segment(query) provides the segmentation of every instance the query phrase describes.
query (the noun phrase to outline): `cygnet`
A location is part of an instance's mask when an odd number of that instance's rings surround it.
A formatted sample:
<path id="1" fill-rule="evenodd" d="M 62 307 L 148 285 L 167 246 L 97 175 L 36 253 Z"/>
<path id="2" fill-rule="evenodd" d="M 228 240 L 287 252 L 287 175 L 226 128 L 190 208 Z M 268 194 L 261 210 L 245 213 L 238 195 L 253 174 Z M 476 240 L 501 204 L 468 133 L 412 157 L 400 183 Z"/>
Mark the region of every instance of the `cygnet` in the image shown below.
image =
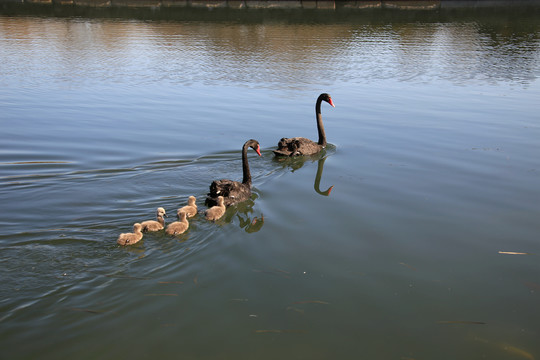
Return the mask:
<path id="1" fill-rule="evenodd" d="M 141 231 L 142 227 L 143 226 L 139 223 L 135 223 L 133 226 L 133 233 L 124 233 L 120 234 L 117 240 L 117 243 L 122 246 L 127 245 L 131 245 L 136 243 L 140 241 L 143 237 L 143 235 Z"/>
<path id="2" fill-rule="evenodd" d="M 224 197 L 222 196 L 218 196 L 217 201 L 217 205 L 210 208 L 205 211 L 205 215 L 207 220 L 215 221 L 222 217 L 225 213 L 226 209 L 226 207 L 224 204 Z"/>
<path id="3" fill-rule="evenodd" d="M 141 223 L 143 232 L 151 232 L 158 231 L 164 229 L 164 217 L 166 217 L 167 216 L 164 208 L 160 207 L 159 206 L 156 213 L 157 221 L 155 220 L 148 220 Z"/>
<path id="4" fill-rule="evenodd" d="M 188 229 L 189 225 L 189 223 L 187 219 L 187 214 L 184 212 L 179 212 L 178 216 L 180 220 L 169 224 L 166 229 L 166 233 L 170 235 L 179 235 L 183 233 Z"/>

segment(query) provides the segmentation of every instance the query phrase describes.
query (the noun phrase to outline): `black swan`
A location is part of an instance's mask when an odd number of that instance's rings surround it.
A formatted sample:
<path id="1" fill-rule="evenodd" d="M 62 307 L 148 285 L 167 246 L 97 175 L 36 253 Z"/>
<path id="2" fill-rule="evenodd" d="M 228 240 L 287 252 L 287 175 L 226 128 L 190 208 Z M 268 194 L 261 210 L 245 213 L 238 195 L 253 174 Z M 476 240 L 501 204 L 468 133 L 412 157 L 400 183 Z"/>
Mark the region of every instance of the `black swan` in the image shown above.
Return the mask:
<path id="1" fill-rule="evenodd" d="M 164 216 L 166 217 L 167 216 L 164 208 L 160 207 L 159 206 L 156 213 L 157 221 L 153 220 L 148 220 L 141 223 L 143 233 L 144 232 L 150 232 L 162 230 L 164 227 Z"/>
<path id="2" fill-rule="evenodd" d="M 241 183 L 237 181 L 227 180 L 229 179 L 216 180 L 212 182 L 206 201 L 209 206 L 217 204 L 217 200 L 218 196 L 223 196 L 225 206 L 229 206 L 233 204 L 247 200 L 251 194 L 251 176 L 247 156 L 248 146 L 255 150 L 258 155 L 261 156 L 260 147 L 257 140 L 250 139 L 243 145 L 242 152 L 242 157 L 243 179 Z"/>
<path id="3" fill-rule="evenodd" d="M 177 214 L 178 218 L 180 212 L 185 212 L 188 218 L 191 217 L 195 216 L 197 213 L 197 209 L 196 200 L 195 196 L 190 196 L 188 199 L 188 205 L 187 205 L 177 210 Z"/>
<path id="4" fill-rule="evenodd" d="M 179 235 L 185 232 L 188 228 L 189 227 L 189 223 L 187 219 L 187 214 L 184 212 L 179 212 L 178 214 L 179 220 L 169 224 L 166 229 L 166 233 L 169 235 Z"/>
<path id="5" fill-rule="evenodd" d="M 205 216 L 207 220 L 213 221 L 217 220 L 222 217 L 225 213 L 226 209 L 226 207 L 224 204 L 224 197 L 222 196 L 218 196 L 217 201 L 217 205 L 214 206 L 210 208 L 205 211 Z"/>
<path id="6" fill-rule="evenodd" d="M 116 242 L 120 245 L 131 245 L 136 243 L 142 239 L 143 237 L 143 233 L 141 232 L 142 226 L 140 223 L 135 223 L 133 226 L 133 233 L 124 233 L 120 234 Z"/>
<path id="7" fill-rule="evenodd" d="M 324 101 L 328 102 L 333 107 L 335 107 L 329 94 L 323 93 L 318 98 L 316 102 L 316 117 L 318 133 L 319 136 L 318 143 L 303 137 L 283 138 L 279 141 L 277 150 L 273 151 L 276 156 L 287 156 L 310 155 L 315 154 L 327 146 L 326 137 L 322 120 L 321 109 L 321 102 Z"/>

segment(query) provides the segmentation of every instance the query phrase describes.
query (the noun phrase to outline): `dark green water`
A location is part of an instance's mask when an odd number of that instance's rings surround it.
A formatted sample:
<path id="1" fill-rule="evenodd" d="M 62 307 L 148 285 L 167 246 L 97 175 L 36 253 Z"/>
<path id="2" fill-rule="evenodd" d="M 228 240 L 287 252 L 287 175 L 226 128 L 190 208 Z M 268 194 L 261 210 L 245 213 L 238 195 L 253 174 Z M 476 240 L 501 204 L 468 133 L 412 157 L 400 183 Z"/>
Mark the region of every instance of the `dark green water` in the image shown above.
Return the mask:
<path id="1" fill-rule="evenodd" d="M 4 359 L 116 359 L 120 358 L 245 359 L 535 359 L 540 358 L 540 236 L 540 47 L 539 18 L 528 10 L 513 18 L 502 10 L 479 15 L 475 10 L 435 14 L 380 12 L 322 20 L 326 15 L 316 12 L 304 21 L 288 21 L 259 14 L 255 19 L 140 19 L 73 16 L 0 15 L 0 357 Z M 214 224 L 196 216 L 187 233 L 174 239 L 162 233 L 146 234 L 141 242 L 128 248 L 115 245 L 118 233 L 130 231 L 134 222 L 153 218 L 157 207 L 163 206 L 171 216 L 194 194 L 201 210 L 211 181 L 218 178 L 241 179 L 240 147 L 250 137 L 260 141 L 264 156 L 249 153 L 254 190 L 253 201 L 228 210 L 224 219 Z M 271 151 L 283 135 L 316 138 L 314 102 L 320 92 L 331 93 L 336 108 L 323 104 L 322 110 L 329 146 L 319 157 L 281 162 L 274 160 Z"/>

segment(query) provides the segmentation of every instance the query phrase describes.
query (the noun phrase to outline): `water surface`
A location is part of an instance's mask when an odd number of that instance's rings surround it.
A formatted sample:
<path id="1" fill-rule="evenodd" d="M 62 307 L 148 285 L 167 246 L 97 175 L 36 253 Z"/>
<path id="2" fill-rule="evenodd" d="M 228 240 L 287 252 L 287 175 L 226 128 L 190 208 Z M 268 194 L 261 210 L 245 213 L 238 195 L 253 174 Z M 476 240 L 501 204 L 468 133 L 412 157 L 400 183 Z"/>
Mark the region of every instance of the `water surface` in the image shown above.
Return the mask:
<path id="1" fill-rule="evenodd" d="M 262 14 L 250 21 L 244 18 L 138 19 L 121 16 L 0 16 L 0 210 L 0 247 L 0 356 L 11 359 L 106 358 L 294 358 L 453 359 L 457 358 L 532 359 L 540 357 L 539 279 L 540 149 L 539 17 L 524 11 L 519 19 L 499 10 L 480 16 L 472 10 L 434 14 L 378 11 L 324 20 L 324 12 L 298 22 Z M 248 153 L 254 185 L 252 200 L 231 209 L 215 224 L 196 216 L 187 233 L 174 239 L 162 233 L 147 234 L 141 242 L 128 248 L 115 245 L 119 233 L 129 231 L 134 222 L 153 218 L 157 207 L 164 206 L 173 221 L 175 210 L 194 194 L 202 210 L 210 181 L 219 178 L 241 179 L 240 148 L 251 137 L 262 143 L 263 157 Z M 314 158 L 275 161 L 270 151 L 282 136 L 316 137 L 314 102 L 320 92 L 330 92 L 337 108 L 322 107 L 329 147 Z"/>

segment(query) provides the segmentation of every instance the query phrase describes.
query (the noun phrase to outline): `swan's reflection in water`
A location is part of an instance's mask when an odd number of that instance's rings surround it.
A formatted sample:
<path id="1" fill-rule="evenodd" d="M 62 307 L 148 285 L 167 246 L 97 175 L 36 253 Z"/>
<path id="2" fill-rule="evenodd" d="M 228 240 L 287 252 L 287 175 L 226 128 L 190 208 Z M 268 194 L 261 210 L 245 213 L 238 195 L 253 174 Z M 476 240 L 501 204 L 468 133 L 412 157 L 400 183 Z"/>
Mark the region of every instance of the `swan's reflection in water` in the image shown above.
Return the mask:
<path id="1" fill-rule="evenodd" d="M 318 161 L 318 166 L 314 184 L 314 188 L 317 193 L 324 196 L 329 196 L 334 186 L 335 185 L 331 185 L 327 190 L 323 191 L 320 190 L 320 184 L 324 166 L 324 164 L 327 158 L 327 156 L 322 156 Z"/>
<path id="2" fill-rule="evenodd" d="M 325 149 L 318 154 L 310 156 L 303 156 L 281 157 L 275 157 L 274 161 L 282 165 L 284 168 L 287 167 L 291 168 L 292 173 L 293 172 L 299 169 L 303 166 L 306 161 L 311 160 L 312 162 L 317 160 L 318 162 L 317 170 L 315 179 L 314 184 L 314 188 L 317 193 L 324 196 L 329 196 L 334 186 L 332 185 L 327 189 L 323 191 L 320 190 L 320 184 L 324 167 L 324 164 L 329 155 L 327 153 Z"/>

